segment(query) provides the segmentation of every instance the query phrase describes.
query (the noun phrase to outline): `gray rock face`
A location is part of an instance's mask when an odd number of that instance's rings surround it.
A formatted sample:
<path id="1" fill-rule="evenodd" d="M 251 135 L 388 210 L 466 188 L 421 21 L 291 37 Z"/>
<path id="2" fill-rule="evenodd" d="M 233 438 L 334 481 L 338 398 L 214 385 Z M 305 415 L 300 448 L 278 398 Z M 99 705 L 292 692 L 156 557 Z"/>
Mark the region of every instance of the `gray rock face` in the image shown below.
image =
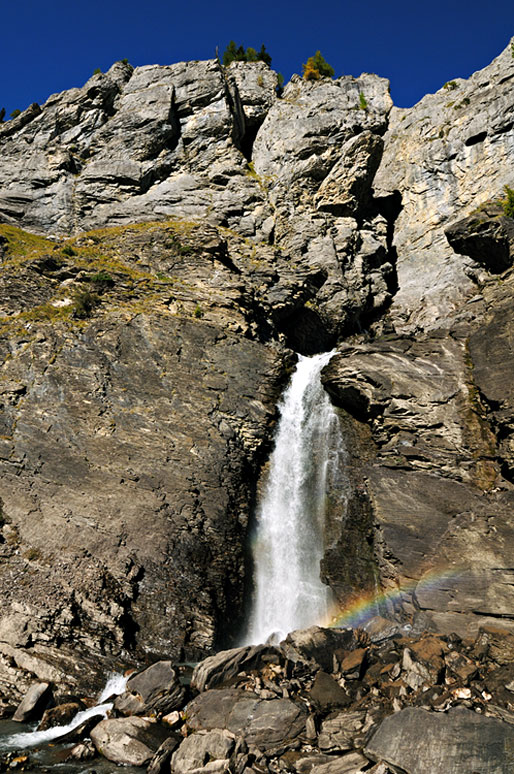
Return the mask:
<path id="1" fill-rule="evenodd" d="M 476 771 L 485 774 L 509 774 L 514 764 L 514 728 L 494 718 L 483 717 L 463 708 L 453 709 L 446 713 L 430 713 L 418 708 L 408 708 L 385 719 L 365 749 L 365 754 L 374 760 L 381 760 L 410 774 L 444 774 L 450 771 L 454 774 L 468 774 Z"/>
<path id="2" fill-rule="evenodd" d="M 187 737 L 173 755 L 171 761 L 171 770 L 177 774 L 186 774 L 192 771 L 204 772 L 221 771 L 227 770 L 236 744 L 236 737 L 227 730 L 213 730 L 205 733 L 197 733 Z"/>
<path id="3" fill-rule="evenodd" d="M 51 686 L 47 683 L 38 683 L 31 686 L 20 703 L 13 716 L 13 720 L 20 722 L 28 722 L 41 716 L 52 699 L 52 691 Z"/>
<path id="4" fill-rule="evenodd" d="M 312 336 L 333 338 L 339 329 L 351 326 L 362 316 L 381 309 L 390 301 L 394 280 L 388 249 L 385 222 L 371 202 L 371 182 L 381 156 L 383 134 L 391 104 L 386 81 L 370 74 L 308 84 L 295 77 L 279 101 L 276 95 L 277 76 L 263 63 L 234 63 L 225 70 L 214 60 L 135 68 L 118 62 L 105 74 L 94 75 L 83 87 L 52 96 L 41 109 L 31 108 L 5 127 L 0 138 L 0 217 L 3 221 L 48 234 L 68 234 L 91 228 L 172 217 L 204 219 L 259 241 L 276 241 L 298 272 L 306 254 L 308 264 L 331 275 L 318 308 L 303 313 L 297 345 L 304 350 L 316 348 Z M 367 109 L 360 108 L 360 93 L 366 97 Z M 357 212 L 366 222 L 355 222 Z"/>
<path id="5" fill-rule="evenodd" d="M 191 680 L 191 687 L 200 692 L 227 682 L 235 675 L 245 669 L 249 670 L 257 668 L 264 663 L 278 662 L 281 655 L 275 648 L 264 646 L 248 646 L 219 652 L 215 655 L 201 661 L 194 669 Z"/>
<path id="6" fill-rule="evenodd" d="M 169 732 L 154 720 L 150 718 L 131 717 L 129 718 L 115 718 L 102 720 L 91 732 L 91 738 L 97 750 L 109 760 L 121 765 L 144 766 L 148 764 L 156 751 L 165 739 Z"/>
<path id="7" fill-rule="evenodd" d="M 225 728 L 237 736 L 242 736 L 249 747 L 255 747 L 262 751 L 278 753 L 281 749 L 291 748 L 305 733 L 306 714 L 300 706 L 287 699 L 263 700 L 251 692 L 237 689 L 215 689 L 204 692 L 186 706 L 187 727 L 194 731 Z"/>
<path id="8" fill-rule="evenodd" d="M 242 76 L 237 68 L 226 78 L 215 60 L 204 62 L 181 63 L 167 67 L 149 66 L 134 69 L 118 62 L 105 74 L 93 75 L 84 87 L 52 96 L 38 113 L 30 108 L 11 127 L 1 146 L 3 165 L 0 180 L 0 214 L 9 222 L 50 233 L 67 233 L 106 225 L 148 220 L 171 215 L 200 218 L 216 211 L 216 219 L 230 226 L 230 210 L 240 212 L 263 197 L 257 182 L 245 176 L 246 159 L 238 148 L 245 135 L 244 105 L 249 104 L 251 122 L 256 123 L 273 98 L 277 78 L 260 64 L 245 66 Z M 254 234 L 256 221 L 262 222 L 269 213 L 261 211 L 248 216 L 247 230 Z M 236 90 L 241 82 L 243 95 Z"/>
<path id="9" fill-rule="evenodd" d="M 514 135 L 512 121 L 512 80 L 514 76 L 514 62 L 509 45 L 489 66 L 471 76 L 469 80 L 457 79 L 446 84 L 435 94 L 425 96 L 413 109 L 392 109 L 385 141 L 383 158 L 373 186 L 377 197 L 400 191 L 402 208 L 395 225 L 394 242 L 398 255 L 397 270 L 399 287 L 392 310 L 396 331 L 403 332 L 439 327 L 468 298 L 474 294 L 473 265 L 469 260 L 456 260 L 444 236 L 444 228 L 458 218 L 467 216 L 481 204 L 500 195 L 505 184 L 512 184 L 511 160 L 514 150 Z"/>
<path id="10" fill-rule="evenodd" d="M 451 225 L 445 232 L 448 241 L 452 248 L 458 253 L 469 256 L 493 273 L 501 273 L 511 266 L 514 261 L 514 222 L 512 218 L 504 216 L 502 206 L 488 205 L 483 207 L 471 216 Z"/>
<path id="11" fill-rule="evenodd" d="M 396 606 L 410 616 L 416 608 L 429 612 L 437 629 L 475 635 L 484 616 L 491 622 L 501 616 L 505 627 L 512 627 L 508 552 L 504 549 L 512 541 L 512 493 L 508 482 L 502 482 L 498 457 L 508 458 L 508 441 L 497 442 L 495 427 L 477 396 L 478 374 L 500 386 L 504 366 L 508 370 L 508 357 L 500 356 L 501 338 L 487 337 L 488 346 L 498 341 L 498 363 L 504 359 L 496 374 L 493 360 L 485 367 L 485 338 L 488 326 L 478 299 L 472 319 L 459 324 L 459 333 L 448 338 L 440 334 L 417 339 L 395 338 L 342 349 L 325 370 L 325 383 L 335 400 L 358 421 L 369 424 L 375 446 L 371 453 L 372 463 L 363 467 L 367 499 L 361 506 L 361 512 L 368 513 L 375 554 L 385 586 L 415 582 L 414 600 L 409 591 L 396 596 Z M 348 581 L 337 593 L 345 595 L 354 591 Z M 369 543 L 362 539 L 355 553 L 366 551 Z M 470 356 L 471 341 L 476 341 L 477 351 Z M 495 514 L 495 532 L 491 531 L 491 514 Z M 505 405 L 511 406 L 505 391 Z M 345 572 L 339 571 L 340 583 Z M 492 282 L 490 292 L 496 292 Z"/>
<path id="12" fill-rule="evenodd" d="M 299 282 L 280 259 L 273 267 L 267 258 L 255 265 L 256 252 L 232 235 L 240 247 L 232 251 L 215 229 L 169 225 L 139 227 L 80 238 L 69 257 L 43 239 L 42 254 L 55 256 L 46 265 L 38 254 L 22 267 L 34 294 L 23 301 L 17 257 L 5 262 L 2 280 L 12 316 L 1 345 L 6 368 L 0 389 L 3 395 L 1 470 L 4 518 L 1 579 L 4 607 L 0 629 L 0 651 L 44 680 L 59 682 L 85 677 L 84 689 L 93 694 L 104 680 L 103 654 L 116 655 L 126 646 L 177 659 L 184 649 L 193 657 L 212 649 L 221 610 L 242 610 L 244 546 L 253 474 L 260 465 L 283 376 L 284 351 L 261 340 L 261 327 L 271 330 L 269 293 L 274 287 L 284 303 L 294 304 L 295 293 L 308 299 L 309 270 Z M 85 292 L 98 297 L 92 316 L 82 319 L 79 301 Z M 88 669 L 77 671 L 67 659 L 67 649 L 81 649 Z M 17 358 L 11 359 L 11 347 L 23 339 Z M 250 285 L 241 282 L 245 263 L 249 269 Z M 277 283 L 279 266 L 284 265 L 284 280 Z M 104 271 L 106 258 L 109 282 L 101 284 Z M 61 647 L 52 649 L 51 638 L 58 638 Z M 37 366 L 28 352 L 37 352 Z"/>
<path id="13" fill-rule="evenodd" d="M 126 691 L 115 699 L 114 705 L 116 709 L 124 715 L 150 715 L 154 713 L 165 714 L 181 707 L 185 694 L 185 689 L 180 683 L 176 672 L 169 661 L 160 661 L 131 677 L 127 682 Z"/>

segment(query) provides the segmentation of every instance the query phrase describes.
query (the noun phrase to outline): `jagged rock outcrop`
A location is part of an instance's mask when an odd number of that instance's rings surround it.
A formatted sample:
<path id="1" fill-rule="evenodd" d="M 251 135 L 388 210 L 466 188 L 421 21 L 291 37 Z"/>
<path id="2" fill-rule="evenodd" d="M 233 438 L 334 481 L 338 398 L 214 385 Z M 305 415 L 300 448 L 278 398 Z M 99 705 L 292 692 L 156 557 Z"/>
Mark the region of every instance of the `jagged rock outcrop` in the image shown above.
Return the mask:
<path id="1" fill-rule="evenodd" d="M 510 547 L 513 540 L 511 454 L 512 423 L 510 333 L 512 315 L 511 220 L 500 206 L 504 186 L 513 182 L 508 158 L 514 147 L 511 86 L 514 64 L 509 46 L 489 67 L 465 81 L 453 82 L 409 110 L 393 110 L 384 145 L 383 159 L 373 184 L 375 195 L 399 192 L 403 208 L 395 222 L 393 244 L 397 251 L 398 291 L 389 310 L 369 336 L 342 345 L 324 372 L 324 383 L 337 405 L 344 409 L 355 458 L 351 471 L 361 528 L 356 535 L 354 510 L 350 511 L 343 537 L 326 552 L 324 575 L 335 584 L 340 601 L 376 583 L 372 567 L 378 567 L 382 584 L 393 593 L 382 609 L 420 621 L 440 631 L 474 634 L 484 621 L 514 628 Z M 349 541 L 352 559 L 345 562 L 342 549 Z"/>
<path id="2" fill-rule="evenodd" d="M 390 195 L 396 191 L 400 192 L 402 208 L 395 225 L 394 242 L 397 252 L 398 292 L 395 296 L 392 317 L 397 332 L 411 332 L 442 327 L 458 308 L 476 292 L 477 265 L 466 259 L 457 260 L 443 235 L 445 226 L 469 214 L 480 205 L 501 194 L 504 185 L 512 184 L 512 158 L 514 151 L 512 107 L 512 85 L 514 78 L 514 61 L 510 43 L 503 52 L 488 66 L 472 75 L 468 80 L 456 79 L 444 84 L 436 94 L 427 95 L 411 109 L 392 109 L 386 136 L 383 160 L 374 182 L 376 196 Z"/>
<path id="3" fill-rule="evenodd" d="M 41 108 L 33 107 L 0 129 L 0 199 L 2 274 L 2 431 L 0 459 L 4 521 L 0 581 L 6 606 L 0 624 L 0 651 L 20 669 L 72 687 L 81 679 L 69 666 L 78 651 L 93 662 L 87 678 L 96 690 L 106 663 L 128 649 L 136 658 L 203 655 L 236 628 L 242 615 L 247 527 L 257 475 L 269 445 L 276 400 L 291 361 L 284 343 L 307 353 L 321 349 L 387 306 L 396 287 L 388 221 L 372 198 L 371 183 L 380 160 L 391 102 L 386 80 L 370 75 L 306 83 L 295 77 L 278 100 L 276 75 L 261 63 L 235 63 L 225 70 L 216 60 L 132 69 L 121 61 L 83 86 L 51 97 Z M 40 239 L 17 230 L 18 225 L 47 236 Z M 55 236 L 77 235 L 64 244 Z"/>

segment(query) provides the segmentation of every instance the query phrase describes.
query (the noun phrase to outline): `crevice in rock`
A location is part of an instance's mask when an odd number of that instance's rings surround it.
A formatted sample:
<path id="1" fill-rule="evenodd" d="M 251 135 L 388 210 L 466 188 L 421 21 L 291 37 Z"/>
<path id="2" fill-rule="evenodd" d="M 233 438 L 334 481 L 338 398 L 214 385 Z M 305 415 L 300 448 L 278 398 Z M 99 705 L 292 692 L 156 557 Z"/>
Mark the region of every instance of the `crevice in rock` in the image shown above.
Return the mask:
<path id="1" fill-rule="evenodd" d="M 240 141 L 240 145 L 239 149 L 248 161 L 252 161 L 253 146 L 258 132 L 262 123 L 262 121 L 249 126 L 246 126 L 245 131 Z"/>
<path id="2" fill-rule="evenodd" d="M 465 146 L 470 146 L 481 143 L 486 139 L 487 135 L 487 131 L 483 131 L 466 139 L 464 143 Z"/>

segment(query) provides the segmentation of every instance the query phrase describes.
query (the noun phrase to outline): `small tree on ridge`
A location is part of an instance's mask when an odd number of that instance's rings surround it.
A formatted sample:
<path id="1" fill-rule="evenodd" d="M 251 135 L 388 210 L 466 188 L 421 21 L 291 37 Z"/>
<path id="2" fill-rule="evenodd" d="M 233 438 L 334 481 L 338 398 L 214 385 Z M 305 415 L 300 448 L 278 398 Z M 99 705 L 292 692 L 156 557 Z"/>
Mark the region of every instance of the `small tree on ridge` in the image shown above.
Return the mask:
<path id="1" fill-rule="evenodd" d="M 309 57 L 306 64 L 302 64 L 303 72 L 303 80 L 318 80 L 322 77 L 333 77 L 335 71 L 325 60 L 320 51 L 318 49 L 314 56 Z"/>

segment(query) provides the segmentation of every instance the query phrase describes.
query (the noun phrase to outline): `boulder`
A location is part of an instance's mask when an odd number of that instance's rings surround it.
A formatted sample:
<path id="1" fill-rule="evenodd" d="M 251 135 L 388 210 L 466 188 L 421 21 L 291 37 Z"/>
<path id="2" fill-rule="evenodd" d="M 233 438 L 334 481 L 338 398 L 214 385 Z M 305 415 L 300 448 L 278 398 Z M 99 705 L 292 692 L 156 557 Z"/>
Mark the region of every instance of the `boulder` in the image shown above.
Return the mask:
<path id="1" fill-rule="evenodd" d="M 187 727 L 192 731 L 209 730 L 223 728 L 235 735 L 243 738 L 249 747 L 255 747 L 269 754 L 296 747 L 305 734 L 305 727 L 307 716 L 305 709 L 288 699 L 262 699 L 252 692 L 238 689 L 212 689 L 201 694 L 186 706 L 185 710 Z"/>
<path id="2" fill-rule="evenodd" d="M 363 774 L 363 772 L 368 770 L 369 764 L 369 759 L 364 756 L 359 752 L 355 751 L 344 755 L 334 756 L 332 760 L 318 766 L 314 766 L 311 770 L 311 774 Z"/>
<path id="3" fill-rule="evenodd" d="M 352 650 L 366 641 L 367 637 L 363 632 L 357 632 L 352 629 L 331 629 L 313 626 L 304 630 L 298 630 L 291 632 L 281 644 L 281 648 L 288 657 L 294 660 L 299 658 L 316 662 L 324 670 L 331 671 L 333 667 L 333 659 L 332 652 L 337 649 Z"/>
<path id="4" fill-rule="evenodd" d="M 182 741 L 182 737 L 177 734 L 172 734 L 162 743 L 155 753 L 150 762 L 147 769 L 147 774 L 164 774 L 169 772 L 172 754 Z"/>
<path id="5" fill-rule="evenodd" d="M 433 713 L 417 708 L 406 708 L 384 720 L 363 751 L 371 760 L 382 761 L 409 774 L 447 774 L 469 774 L 475 772 L 506 774 L 511 771 L 514 764 L 514 727 L 497 719 L 483 716 L 464 708 L 451 709 L 446 713 Z"/>
<path id="6" fill-rule="evenodd" d="M 348 706 L 352 701 L 348 694 L 338 683 L 332 676 L 322 671 L 318 671 L 315 677 L 313 685 L 309 693 L 311 700 L 318 710 L 323 713 L 335 708 Z"/>
<path id="7" fill-rule="evenodd" d="M 73 701 L 62 704 L 60 704 L 55 707 L 45 710 L 38 727 L 39 732 L 55 726 L 66 726 L 78 712 L 84 709 L 84 704 Z"/>
<path id="8" fill-rule="evenodd" d="M 171 760 L 171 770 L 177 774 L 187 774 L 192 771 L 198 772 L 203 771 L 223 771 L 227 769 L 236 745 L 236 736 L 227 730 L 212 730 L 212 731 L 196 733 L 186 738 L 174 753 Z"/>
<path id="9" fill-rule="evenodd" d="M 200 692 L 207 689 L 222 685 L 227 682 L 241 672 L 259 668 L 265 663 L 278 663 L 283 657 L 278 649 L 271 647 L 259 645 L 260 646 L 248 646 L 222 651 L 205 659 L 195 666 L 191 680 L 191 687 Z"/>
<path id="10" fill-rule="evenodd" d="M 12 719 L 18 722 L 29 722 L 42 716 L 45 709 L 49 705 L 52 700 L 52 689 L 50 683 L 35 683 L 31 686 L 18 706 Z"/>
<path id="11" fill-rule="evenodd" d="M 159 661 L 129 678 L 124 692 L 115 699 L 114 706 L 123 715 L 142 715 L 154 713 L 166 714 L 181 707 L 185 694 L 185 688 L 180 684 L 176 670 L 174 670 L 170 661 Z"/>
<path id="12" fill-rule="evenodd" d="M 335 713 L 323 720 L 318 738 L 319 749 L 326 753 L 333 753 L 351 750 L 355 747 L 362 746 L 358 743 L 365 722 L 366 712 L 362 711 L 354 712 L 341 712 Z"/>
<path id="13" fill-rule="evenodd" d="M 445 235 L 450 245 L 455 252 L 472 258 L 491 272 L 496 274 L 505 271 L 514 263 L 514 219 L 504 216 L 501 206 L 490 205 L 478 210 L 470 216 L 461 220 L 445 229 Z"/>
<path id="14" fill-rule="evenodd" d="M 159 747 L 170 735 L 170 731 L 156 722 L 153 718 L 129 717 L 127 718 L 115 718 L 105 719 L 95 726 L 91 732 L 91 738 L 98 752 L 111 761 L 120 765 L 145 766 L 150 762 Z"/>
<path id="15" fill-rule="evenodd" d="M 76 745 L 70 750 L 67 760 L 72 759 L 70 760 L 84 761 L 94 759 L 97 755 L 97 751 L 94 745 L 91 740 L 87 740 Z"/>

